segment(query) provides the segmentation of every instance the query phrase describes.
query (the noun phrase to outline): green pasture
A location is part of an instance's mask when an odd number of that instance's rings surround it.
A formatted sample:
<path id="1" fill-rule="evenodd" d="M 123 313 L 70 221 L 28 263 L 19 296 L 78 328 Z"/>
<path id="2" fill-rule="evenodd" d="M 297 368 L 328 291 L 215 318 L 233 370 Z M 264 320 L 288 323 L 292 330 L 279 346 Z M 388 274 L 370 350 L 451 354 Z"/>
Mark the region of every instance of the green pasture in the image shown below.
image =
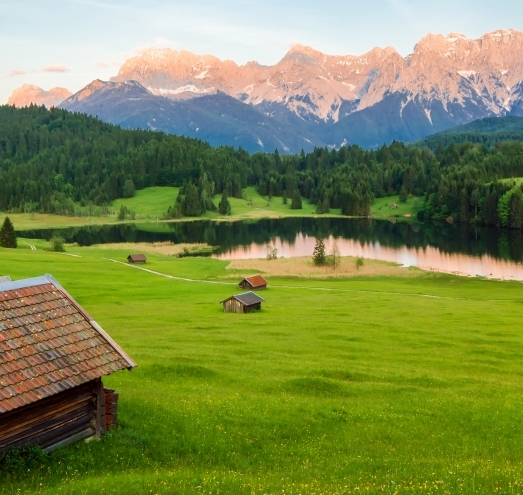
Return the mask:
<path id="1" fill-rule="evenodd" d="M 104 329 L 139 363 L 132 372 L 118 372 L 104 381 L 120 393 L 119 426 L 100 441 L 75 444 L 8 473 L 0 467 L 0 494 L 302 494 L 523 493 L 523 338 L 521 331 L 523 296 L 521 283 L 471 279 L 431 273 L 422 278 L 365 278 L 327 280 L 271 279 L 262 312 L 242 315 L 223 313 L 219 301 L 239 291 L 227 276 L 227 262 L 204 258 L 174 258 L 150 254 L 146 269 L 199 282 L 170 279 L 122 264 L 105 261 L 102 257 L 122 260 L 122 250 L 69 247 L 67 254 L 25 249 L 0 249 L 1 273 L 16 279 L 51 273 Z"/>
<path id="2" fill-rule="evenodd" d="M 114 211 L 118 212 L 122 205 L 126 207 L 129 211 L 134 211 L 139 217 L 150 217 L 154 218 L 158 217 L 162 218 L 166 213 L 169 207 L 173 206 L 178 195 L 179 188 L 175 187 L 158 187 L 150 187 L 137 191 L 132 198 L 118 199 L 112 202 L 111 206 Z"/>
<path id="3" fill-rule="evenodd" d="M 118 222 L 117 213 L 122 205 L 136 214 L 134 222 L 139 223 L 156 223 L 161 222 L 169 207 L 174 205 L 179 189 L 174 187 L 158 187 L 146 188 L 136 192 L 135 197 L 124 199 L 118 199 L 112 202 L 110 206 L 112 214 L 100 217 L 72 217 L 48 214 L 30 213 L 10 213 L 0 212 L 0 224 L 7 214 L 17 230 L 27 230 L 76 226 L 113 224 Z M 290 209 L 291 201 L 289 197 L 287 204 L 283 204 L 283 197 L 261 197 L 254 187 L 246 187 L 243 192 L 243 198 L 229 198 L 231 205 L 232 212 L 231 216 L 223 216 L 216 212 L 207 211 L 201 218 L 207 219 L 235 221 L 249 219 L 316 216 L 316 206 L 309 203 L 306 199 L 302 198 L 302 210 L 294 210 Z M 414 204 L 415 198 L 409 197 L 406 203 L 400 203 L 396 195 L 391 197 L 377 198 L 371 208 L 371 215 L 376 218 L 392 218 L 405 219 L 405 215 L 410 214 L 414 219 L 421 204 L 421 198 L 418 207 Z M 340 209 L 331 208 L 329 214 L 320 216 L 341 216 Z M 196 219 L 192 217 L 179 219 L 169 219 L 169 221 L 190 221 Z M 214 204 L 218 205 L 222 195 L 218 194 L 213 197 Z M 398 209 L 389 209 L 392 202 L 398 205 Z M 124 222 L 132 222 L 127 217 Z"/>
<path id="4" fill-rule="evenodd" d="M 242 199 L 229 197 L 232 213 L 231 217 L 240 218 L 258 218 L 294 216 L 304 216 L 315 215 L 316 206 L 311 204 L 304 198 L 302 198 L 302 210 L 292 210 L 290 207 L 292 202 L 291 198 L 287 198 L 287 204 L 283 204 L 283 197 L 274 197 L 270 198 L 267 196 L 263 197 L 257 192 L 256 188 L 251 186 L 244 189 Z M 214 204 L 218 205 L 222 194 L 213 197 Z M 207 214 L 212 217 L 222 216 L 216 214 L 209 215 L 209 211 Z"/>
<path id="5" fill-rule="evenodd" d="M 373 217 L 380 218 L 403 218 L 409 214 L 411 218 L 416 219 L 417 212 L 423 205 L 423 198 L 417 198 L 410 196 L 407 199 L 405 203 L 400 202 L 397 196 L 376 198 L 371 208 L 371 213 Z M 391 210 L 391 204 L 396 204 L 397 208 Z"/>

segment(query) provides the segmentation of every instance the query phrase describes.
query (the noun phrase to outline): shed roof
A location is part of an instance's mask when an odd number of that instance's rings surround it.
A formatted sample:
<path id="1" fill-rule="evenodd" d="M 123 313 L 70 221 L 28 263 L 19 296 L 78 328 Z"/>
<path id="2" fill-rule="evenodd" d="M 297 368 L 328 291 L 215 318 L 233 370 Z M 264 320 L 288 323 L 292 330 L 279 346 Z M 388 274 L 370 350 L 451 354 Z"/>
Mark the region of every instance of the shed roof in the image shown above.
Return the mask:
<path id="1" fill-rule="evenodd" d="M 131 259 L 133 261 L 146 261 L 146 257 L 145 254 L 141 254 L 130 254 L 127 258 L 127 259 Z"/>
<path id="2" fill-rule="evenodd" d="M 251 291 L 243 294 L 234 295 L 220 302 L 223 303 L 231 299 L 235 299 L 243 304 L 248 306 L 266 301 L 255 293 Z"/>
<path id="3" fill-rule="evenodd" d="M 268 282 L 263 276 L 258 274 L 259 275 L 255 275 L 248 277 L 247 276 L 244 280 L 248 281 L 251 286 L 255 288 L 258 287 L 264 286 L 268 284 Z"/>
<path id="4" fill-rule="evenodd" d="M 120 370 L 137 366 L 134 362 L 103 330 L 60 285 L 51 275 L 0 284 L 0 414 L 23 406 Z"/>

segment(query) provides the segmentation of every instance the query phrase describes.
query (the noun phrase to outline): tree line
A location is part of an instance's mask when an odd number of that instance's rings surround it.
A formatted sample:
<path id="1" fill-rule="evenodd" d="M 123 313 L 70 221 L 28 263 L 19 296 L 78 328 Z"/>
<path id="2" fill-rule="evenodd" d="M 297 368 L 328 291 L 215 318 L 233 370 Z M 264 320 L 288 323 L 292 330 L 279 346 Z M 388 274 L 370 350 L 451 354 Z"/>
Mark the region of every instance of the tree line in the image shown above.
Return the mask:
<path id="1" fill-rule="evenodd" d="M 245 187 L 254 186 L 262 196 L 279 197 L 292 208 L 300 209 L 302 200 L 315 205 L 317 214 L 324 214 L 335 208 L 348 216 L 369 216 L 374 198 L 396 195 L 403 201 L 410 195 L 424 198 L 424 206 L 419 215 L 420 219 L 450 219 L 461 222 L 521 228 L 523 221 L 522 184 L 512 178 L 523 177 L 523 144 L 519 141 L 503 141 L 490 148 L 481 143 L 439 144 L 436 149 L 397 142 L 370 151 L 355 145 L 337 149 L 317 148 L 308 154 L 284 155 L 277 152 L 248 154 L 245 150 L 228 147 L 214 148 L 200 140 L 145 130 L 125 130 L 88 116 L 54 108 L 49 110 L 35 105 L 20 109 L 0 105 L 0 210 L 16 212 L 42 212 L 69 215 L 99 215 L 105 213 L 114 199 L 132 196 L 135 191 L 150 186 L 179 186 L 181 191 L 167 214 L 172 217 L 199 216 L 208 210 L 230 213 L 229 197 L 241 198 Z"/>

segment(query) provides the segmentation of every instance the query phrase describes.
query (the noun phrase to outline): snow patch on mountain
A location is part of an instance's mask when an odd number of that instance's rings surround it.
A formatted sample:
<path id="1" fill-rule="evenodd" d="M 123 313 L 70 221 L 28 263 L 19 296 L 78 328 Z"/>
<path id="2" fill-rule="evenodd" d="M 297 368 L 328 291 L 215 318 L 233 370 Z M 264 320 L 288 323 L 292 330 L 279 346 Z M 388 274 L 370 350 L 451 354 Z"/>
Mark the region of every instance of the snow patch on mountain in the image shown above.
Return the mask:
<path id="1" fill-rule="evenodd" d="M 206 76 L 208 72 L 208 70 L 206 70 L 202 72 L 196 76 L 195 75 L 195 79 L 204 79 Z"/>

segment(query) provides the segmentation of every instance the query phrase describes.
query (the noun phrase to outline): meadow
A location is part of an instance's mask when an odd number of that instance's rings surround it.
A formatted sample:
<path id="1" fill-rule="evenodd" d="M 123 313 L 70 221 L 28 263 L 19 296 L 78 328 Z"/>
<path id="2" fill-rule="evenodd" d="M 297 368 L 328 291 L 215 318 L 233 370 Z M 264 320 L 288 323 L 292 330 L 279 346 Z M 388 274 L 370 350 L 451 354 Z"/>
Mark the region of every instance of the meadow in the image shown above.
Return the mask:
<path id="1" fill-rule="evenodd" d="M 110 214 L 98 217 L 78 216 L 79 217 L 36 213 L 12 213 L 0 212 L 0 225 L 8 214 L 17 230 L 26 230 L 93 225 L 102 225 L 122 223 L 118 218 L 118 213 L 121 206 L 125 206 L 129 210 L 135 213 L 134 221 L 128 216 L 123 222 L 128 223 L 156 223 L 164 221 L 189 221 L 195 218 L 168 219 L 164 218 L 169 207 L 173 205 L 180 189 L 176 187 L 164 187 L 156 186 L 137 191 L 133 198 L 119 199 L 112 202 L 109 208 Z M 231 216 L 225 216 L 215 212 L 207 211 L 201 218 L 216 220 L 230 221 L 251 219 L 314 216 L 326 216 L 341 217 L 341 210 L 332 208 L 327 215 L 316 215 L 316 205 L 311 205 L 306 199 L 302 197 L 302 210 L 290 210 L 291 199 L 284 205 L 282 197 L 261 197 L 254 187 L 248 187 L 243 190 L 243 198 L 229 198 L 232 212 Z M 415 198 L 409 197 L 406 203 L 400 203 L 397 195 L 375 199 L 371 209 L 371 217 L 389 219 L 393 218 L 399 221 L 414 219 L 420 206 L 415 204 Z M 216 194 L 212 199 L 217 206 L 222 194 Z M 391 202 L 398 205 L 398 209 L 390 209 Z"/>
<path id="2" fill-rule="evenodd" d="M 68 247 L 66 254 L 24 249 L 0 249 L 1 273 L 16 279 L 52 273 L 86 310 L 139 364 L 132 372 L 120 372 L 106 378 L 104 383 L 120 392 L 119 425 L 102 440 L 74 444 L 13 472 L 0 471 L 0 494 L 304 494 L 523 493 L 523 397 L 520 384 L 523 375 L 522 284 L 425 273 L 412 277 L 398 275 L 343 278 L 271 276 L 269 289 L 261 294 L 266 300 L 260 313 L 240 314 L 223 313 L 220 301 L 239 291 L 230 275 L 249 272 L 249 266 L 229 268 L 229 262 L 203 258 L 176 258 L 152 252 L 146 267 L 158 275 L 102 258 L 124 261 L 127 252 L 115 246 L 90 248 Z M 164 277 L 159 274 L 196 280 L 188 281 Z"/>

